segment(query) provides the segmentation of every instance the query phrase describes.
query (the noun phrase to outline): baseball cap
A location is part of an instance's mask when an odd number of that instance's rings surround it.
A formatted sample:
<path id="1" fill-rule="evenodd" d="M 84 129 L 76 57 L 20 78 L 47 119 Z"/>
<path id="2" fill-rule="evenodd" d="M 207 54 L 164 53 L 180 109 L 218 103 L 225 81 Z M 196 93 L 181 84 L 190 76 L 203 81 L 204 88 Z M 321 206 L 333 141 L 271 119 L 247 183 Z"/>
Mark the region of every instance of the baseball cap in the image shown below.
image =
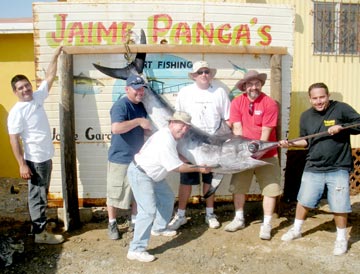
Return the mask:
<path id="1" fill-rule="evenodd" d="M 133 74 L 129 76 L 126 81 L 126 85 L 131 87 L 135 89 L 138 89 L 142 87 L 146 87 L 146 84 L 143 78 L 138 75 Z"/>
<path id="2" fill-rule="evenodd" d="M 188 125 L 191 125 L 191 117 L 188 113 L 181 111 L 176 111 L 173 115 L 173 116 L 168 118 L 168 121 L 180 121 Z"/>

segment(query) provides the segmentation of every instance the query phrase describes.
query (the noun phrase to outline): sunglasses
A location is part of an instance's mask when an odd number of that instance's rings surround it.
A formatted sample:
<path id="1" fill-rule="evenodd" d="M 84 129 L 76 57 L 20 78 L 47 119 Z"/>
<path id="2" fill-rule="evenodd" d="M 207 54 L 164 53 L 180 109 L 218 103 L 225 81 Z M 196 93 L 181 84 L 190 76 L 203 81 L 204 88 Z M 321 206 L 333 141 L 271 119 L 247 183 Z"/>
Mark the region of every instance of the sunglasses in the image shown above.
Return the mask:
<path id="1" fill-rule="evenodd" d="M 137 79 L 139 80 L 135 80 L 131 82 L 130 81 L 130 85 L 135 85 L 144 84 L 144 81 L 141 79 Z"/>
<path id="2" fill-rule="evenodd" d="M 251 116 L 253 115 L 254 111 L 254 103 L 252 102 L 250 102 L 248 111 Z"/>
<path id="3" fill-rule="evenodd" d="M 206 75 L 210 74 L 210 70 L 201 70 L 197 71 L 198 76 L 199 75 L 202 75 L 204 72 Z"/>
<path id="4" fill-rule="evenodd" d="M 256 88 L 260 88 L 261 86 L 261 82 L 259 81 L 255 81 L 257 82 L 248 82 L 245 84 L 246 88 L 252 87 L 255 86 Z"/>

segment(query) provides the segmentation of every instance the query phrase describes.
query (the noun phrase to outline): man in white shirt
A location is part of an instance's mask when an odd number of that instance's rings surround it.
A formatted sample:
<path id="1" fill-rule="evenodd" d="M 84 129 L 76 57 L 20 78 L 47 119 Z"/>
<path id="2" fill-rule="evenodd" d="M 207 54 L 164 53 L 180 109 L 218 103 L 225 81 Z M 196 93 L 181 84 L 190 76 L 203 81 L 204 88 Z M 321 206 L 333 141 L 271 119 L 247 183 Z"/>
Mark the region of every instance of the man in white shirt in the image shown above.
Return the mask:
<path id="1" fill-rule="evenodd" d="M 55 235 L 47 232 L 46 227 L 47 219 L 46 215 L 47 199 L 52 168 L 52 158 L 54 154 L 54 150 L 49 123 L 43 104 L 49 93 L 56 75 L 57 69 L 57 60 L 62 50 L 62 46 L 56 49 L 46 72 L 45 79 L 41 84 L 37 91 L 33 92 L 32 85 L 26 76 L 22 75 L 17 75 L 12 78 L 11 83 L 14 94 L 18 97 L 18 101 L 10 111 L 8 118 L 8 130 L 13 153 L 19 165 L 20 174 L 21 178 L 28 180 L 28 188 L 29 186 L 28 199 L 29 209 L 32 225 L 32 231 L 35 235 L 35 243 L 56 244 L 62 243 L 64 239 L 62 235 Z"/>
<path id="2" fill-rule="evenodd" d="M 188 75 L 194 82 L 194 83 L 181 89 L 178 94 L 176 101 L 175 108 L 180 111 L 185 111 L 191 115 L 193 125 L 210 134 L 214 134 L 218 128 L 220 128 L 222 122 L 229 120 L 230 102 L 227 92 L 222 88 L 213 84 L 212 81 L 216 73 L 216 69 L 210 68 L 206 61 L 196 61 L 193 66 L 193 71 Z M 187 202 L 190 197 L 192 190 L 192 185 L 200 185 L 200 173 L 191 173 L 181 174 L 180 179 L 178 207 L 177 212 L 169 225 L 170 228 L 176 230 L 182 225 L 186 224 L 187 220 L 185 214 Z M 205 222 L 212 228 L 218 228 L 220 225 L 214 212 L 214 194 L 206 199 L 206 211 Z M 203 194 L 207 193 L 211 185 L 213 174 L 202 174 L 203 190 Z"/>
<path id="3" fill-rule="evenodd" d="M 189 164 L 184 163 L 179 157 L 176 147 L 178 141 L 186 134 L 190 127 L 191 116 L 184 112 L 176 112 L 169 120 L 168 126 L 159 130 L 151 136 L 135 156 L 133 161 L 129 166 L 127 173 L 129 183 L 132 189 L 137 205 L 138 212 L 137 214 L 133 240 L 131 241 L 127 257 L 130 260 L 137 260 L 143 262 L 151 262 L 156 258 L 146 251 L 150 237 L 150 235 L 157 236 L 175 236 L 177 231 L 168 229 L 167 226 L 170 220 L 174 204 L 174 194 L 165 179 L 168 173 L 172 171 L 179 172 L 194 172 L 209 173 L 212 169 L 201 167 L 193 167 Z"/>

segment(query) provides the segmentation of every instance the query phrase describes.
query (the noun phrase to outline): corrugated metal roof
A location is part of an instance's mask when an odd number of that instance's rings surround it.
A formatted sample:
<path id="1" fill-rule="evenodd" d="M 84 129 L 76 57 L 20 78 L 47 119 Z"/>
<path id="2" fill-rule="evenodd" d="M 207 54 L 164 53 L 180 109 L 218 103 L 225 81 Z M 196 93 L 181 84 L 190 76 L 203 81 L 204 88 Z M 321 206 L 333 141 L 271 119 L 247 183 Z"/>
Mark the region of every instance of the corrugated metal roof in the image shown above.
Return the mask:
<path id="1" fill-rule="evenodd" d="M 3 34 L 10 34 L 29 33 L 33 33 L 33 23 L 32 18 L 0 18 L 0 33 Z"/>

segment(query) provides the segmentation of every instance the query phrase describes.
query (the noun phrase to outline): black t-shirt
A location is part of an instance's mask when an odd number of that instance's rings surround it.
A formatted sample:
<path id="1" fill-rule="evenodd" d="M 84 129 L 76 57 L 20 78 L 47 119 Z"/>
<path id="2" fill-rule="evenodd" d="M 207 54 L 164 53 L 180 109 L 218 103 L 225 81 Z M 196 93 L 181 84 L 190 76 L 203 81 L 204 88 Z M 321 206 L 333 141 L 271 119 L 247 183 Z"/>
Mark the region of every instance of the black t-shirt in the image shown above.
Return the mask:
<path id="1" fill-rule="evenodd" d="M 345 129 L 334 135 L 323 135 L 318 137 L 312 138 L 308 140 L 308 153 L 306 159 L 305 171 L 319 172 L 330 171 L 335 171 L 340 169 L 353 170 L 353 163 L 351 151 L 350 138 L 350 134 L 360 134 L 360 127 L 354 127 L 356 128 Z M 334 125 L 340 125 L 345 126 L 357 123 L 360 123 L 360 116 L 352 107 L 345 103 L 334 101 L 330 101 L 329 107 L 324 112 L 319 112 L 312 108 L 309 109 L 302 114 L 300 120 L 300 135 L 305 136 L 325 131 L 330 127 Z"/>

